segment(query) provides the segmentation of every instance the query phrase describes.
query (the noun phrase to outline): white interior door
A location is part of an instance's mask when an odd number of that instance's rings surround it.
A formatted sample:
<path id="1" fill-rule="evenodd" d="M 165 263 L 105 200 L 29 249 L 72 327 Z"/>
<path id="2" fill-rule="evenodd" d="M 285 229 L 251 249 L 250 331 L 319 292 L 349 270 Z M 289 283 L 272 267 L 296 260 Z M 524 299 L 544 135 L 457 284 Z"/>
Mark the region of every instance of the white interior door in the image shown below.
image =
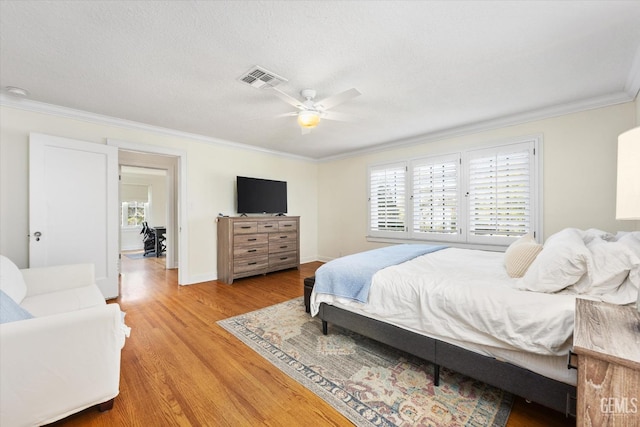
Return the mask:
<path id="1" fill-rule="evenodd" d="M 95 265 L 96 281 L 106 299 L 118 297 L 118 232 L 119 228 L 118 195 L 118 151 L 116 147 L 52 136 L 32 133 L 30 137 L 29 172 L 29 192 L 30 238 L 29 253 L 30 267 L 34 267 L 78 263 L 91 263 Z"/>

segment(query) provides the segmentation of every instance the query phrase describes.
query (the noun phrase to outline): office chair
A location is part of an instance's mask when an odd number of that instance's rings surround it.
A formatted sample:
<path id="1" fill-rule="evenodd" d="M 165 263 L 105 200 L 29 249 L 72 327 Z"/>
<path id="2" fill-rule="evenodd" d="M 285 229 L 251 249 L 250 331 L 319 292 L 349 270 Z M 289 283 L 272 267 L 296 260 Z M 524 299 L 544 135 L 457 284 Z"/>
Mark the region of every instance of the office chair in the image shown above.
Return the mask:
<path id="1" fill-rule="evenodd" d="M 140 234 L 143 234 L 144 252 L 143 256 L 153 253 L 155 253 L 156 239 L 156 235 L 154 230 L 148 227 L 148 223 L 146 221 L 142 223 L 142 229 Z"/>

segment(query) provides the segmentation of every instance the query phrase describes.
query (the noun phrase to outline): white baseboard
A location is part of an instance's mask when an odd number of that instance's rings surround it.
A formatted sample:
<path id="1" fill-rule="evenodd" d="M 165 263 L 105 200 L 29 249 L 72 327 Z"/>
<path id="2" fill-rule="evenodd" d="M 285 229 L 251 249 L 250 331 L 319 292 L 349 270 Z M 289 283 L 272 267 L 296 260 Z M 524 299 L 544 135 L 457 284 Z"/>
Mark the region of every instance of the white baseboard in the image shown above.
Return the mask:
<path id="1" fill-rule="evenodd" d="M 189 285 L 201 283 L 210 281 L 214 281 L 217 280 L 217 275 L 212 273 L 207 273 L 209 274 L 204 274 L 192 276 L 189 276 L 186 283 L 181 284 L 183 285 Z"/>

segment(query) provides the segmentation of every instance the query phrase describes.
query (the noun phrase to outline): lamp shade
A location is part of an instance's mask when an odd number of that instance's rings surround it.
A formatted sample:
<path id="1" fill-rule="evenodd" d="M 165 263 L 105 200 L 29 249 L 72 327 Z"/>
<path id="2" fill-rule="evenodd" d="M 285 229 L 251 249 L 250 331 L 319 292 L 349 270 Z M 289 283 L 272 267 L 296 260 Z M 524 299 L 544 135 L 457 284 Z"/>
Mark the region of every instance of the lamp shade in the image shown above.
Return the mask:
<path id="1" fill-rule="evenodd" d="M 617 191 L 616 206 L 616 219 L 623 220 L 640 220 L 640 127 L 635 128 L 621 134 L 618 139 Z"/>
<path id="2" fill-rule="evenodd" d="M 320 116 L 318 112 L 314 111 L 302 111 L 298 114 L 298 118 L 297 120 L 299 125 L 304 128 L 315 128 L 318 124 L 320 120 Z"/>

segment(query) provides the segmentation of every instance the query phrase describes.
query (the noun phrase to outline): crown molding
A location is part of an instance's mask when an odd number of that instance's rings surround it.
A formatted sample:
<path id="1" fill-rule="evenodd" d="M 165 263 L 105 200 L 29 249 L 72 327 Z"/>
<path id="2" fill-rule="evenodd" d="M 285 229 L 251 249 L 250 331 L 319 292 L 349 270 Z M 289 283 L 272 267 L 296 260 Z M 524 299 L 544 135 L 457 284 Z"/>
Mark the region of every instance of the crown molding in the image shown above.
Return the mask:
<path id="1" fill-rule="evenodd" d="M 200 142 L 256 152 L 310 162 L 317 162 L 317 159 L 240 143 L 172 129 L 147 124 L 143 123 L 89 112 L 21 98 L 10 97 L 4 94 L 0 94 L 0 106 L 4 106 L 17 109 L 83 121 L 90 123 L 117 127 L 132 130 L 150 132 L 169 136 L 194 140 Z"/>
<path id="2" fill-rule="evenodd" d="M 625 91 L 635 99 L 640 91 L 640 45 L 636 52 L 625 87 Z"/>
<path id="3" fill-rule="evenodd" d="M 392 142 L 384 143 L 371 147 L 348 152 L 333 156 L 328 156 L 318 160 L 322 162 L 327 162 L 362 155 L 385 151 L 391 149 L 416 145 L 492 130 L 560 116 L 605 107 L 633 101 L 636 97 L 625 91 L 599 97 L 591 98 L 571 103 L 561 104 L 523 113 L 510 115 L 475 123 L 432 132 L 415 136 Z"/>
<path id="4" fill-rule="evenodd" d="M 139 130 L 198 141 L 200 142 L 257 152 L 314 163 L 321 163 L 415 145 L 487 131 L 565 115 L 634 101 L 640 89 L 640 49 L 639 49 L 624 91 L 598 97 L 590 98 L 571 103 L 561 104 L 523 113 L 510 115 L 471 124 L 444 129 L 394 141 L 382 143 L 375 146 L 319 158 L 312 158 L 225 140 L 141 123 L 30 100 L 14 98 L 0 93 L 0 105 L 32 112 L 47 114 L 104 125 L 134 130 Z"/>

